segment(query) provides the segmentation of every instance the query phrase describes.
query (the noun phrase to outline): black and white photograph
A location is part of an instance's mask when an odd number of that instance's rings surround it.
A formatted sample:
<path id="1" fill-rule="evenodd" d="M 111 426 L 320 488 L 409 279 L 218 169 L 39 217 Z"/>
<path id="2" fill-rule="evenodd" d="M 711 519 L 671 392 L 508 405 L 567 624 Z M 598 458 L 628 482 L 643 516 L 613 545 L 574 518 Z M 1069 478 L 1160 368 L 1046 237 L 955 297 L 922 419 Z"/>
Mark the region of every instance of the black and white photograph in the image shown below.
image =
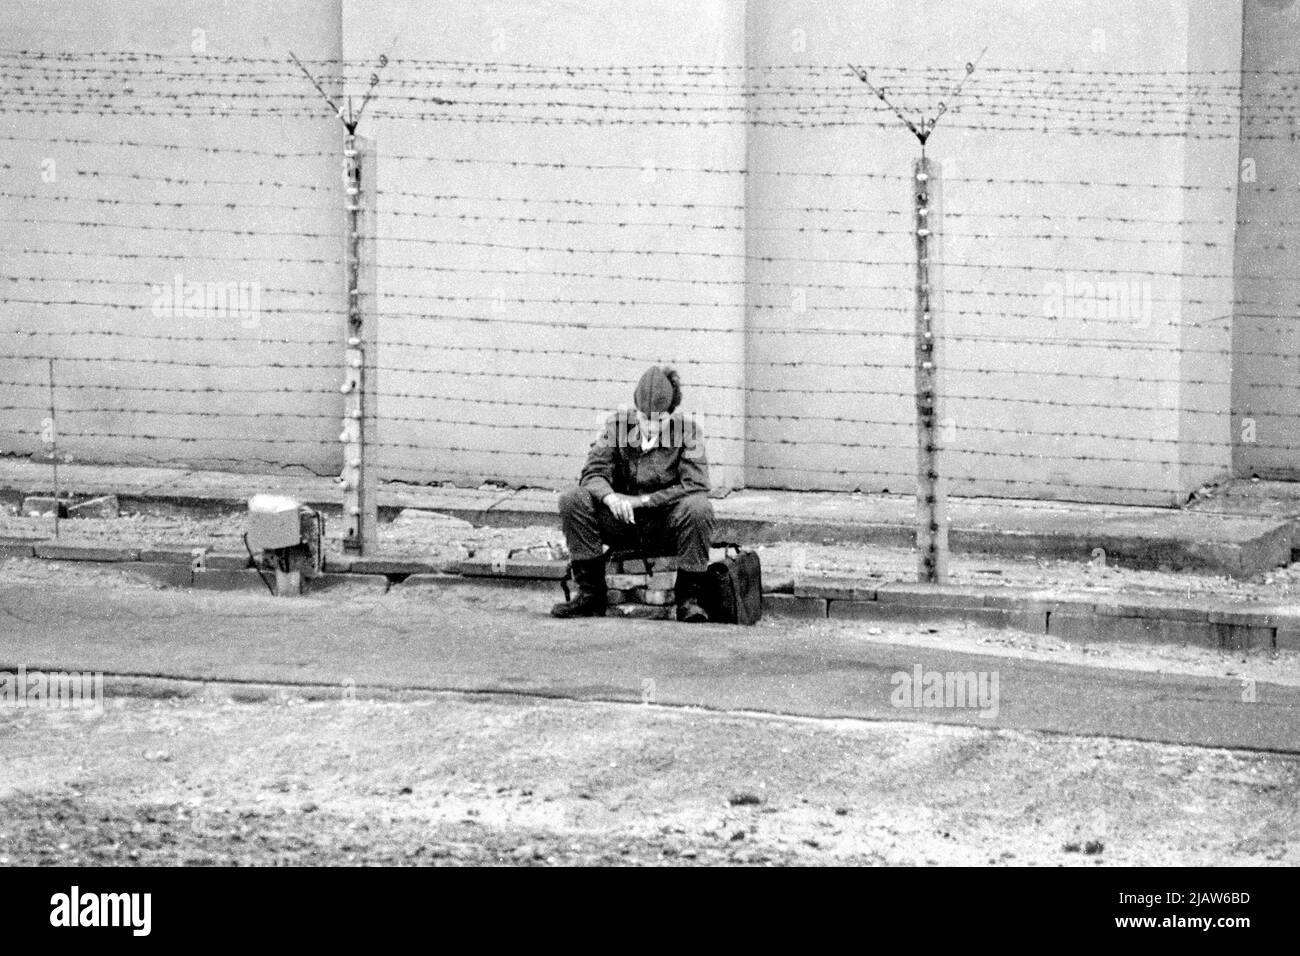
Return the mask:
<path id="1" fill-rule="evenodd" d="M 1271 0 L 1 0 L 0 32 L 0 867 L 16 884 L 61 872 L 21 918 L 42 926 L 147 938 L 168 916 L 162 893 L 203 871 L 460 869 L 887 868 L 941 898 L 938 880 L 1108 881 L 1063 907 L 1113 936 L 1165 928 L 1236 941 L 1266 922 L 1251 882 L 1300 863 L 1300 3 Z"/>

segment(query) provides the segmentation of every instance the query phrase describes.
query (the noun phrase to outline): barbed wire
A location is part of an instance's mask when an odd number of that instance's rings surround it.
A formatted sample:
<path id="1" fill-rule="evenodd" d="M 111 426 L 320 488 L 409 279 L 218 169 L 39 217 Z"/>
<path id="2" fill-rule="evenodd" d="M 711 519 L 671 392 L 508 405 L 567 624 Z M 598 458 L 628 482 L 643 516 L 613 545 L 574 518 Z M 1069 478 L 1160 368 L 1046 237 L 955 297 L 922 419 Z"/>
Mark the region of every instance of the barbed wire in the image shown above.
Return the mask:
<path id="1" fill-rule="evenodd" d="M 381 323 L 378 372 L 385 474 L 555 484 L 581 461 L 597 409 L 574 399 L 622 393 L 650 352 L 693 372 L 690 389 L 720 426 L 715 464 L 745 473 L 752 483 L 814 487 L 905 486 L 914 473 L 910 251 L 913 224 L 902 170 L 713 164 L 637 161 L 645 147 L 608 150 L 595 162 L 555 141 L 555 158 L 492 146 L 421 149 L 411 122 L 464 125 L 651 128 L 743 125 L 790 129 L 883 128 L 897 119 L 862 97 L 857 78 L 841 65 L 721 65 L 557 66 L 392 58 L 367 120 L 397 126 L 381 152 L 375 228 L 360 238 L 380 250 L 381 293 L 362 293 Z M 169 461 L 233 461 L 211 451 L 234 450 L 268 466 L 338 457 L 342 256 L 313 243 L 341 243 L 342 183 L 329 180 L 337 152 L 249 137 L 227 142 L 220 120 L 330 120 L 287 59 L 0 52 L 0 78 L 11 91 L 0 112 L 53 117 L 55 136 L 11 128 L 0 139 L 34 148 L 0 163 L 9 255 L 30 258 L 0 277 L 0 337 L 7 401 L 0 409 L 18 441 L 39 439 L 44 382 L 23 375 L 49 356 L 69 367 L 59 386 L 74 443 L 119 443 L 122 456 L 152 456 L 176 445 L 191 449 Z M 1289 374 L 1252 384 L 1260 409 L 1230 392 L 1232 362 L 1293 363 L 1300 275 L 1286 267 L 1300 223 L 1270 209 L 1268 220 L 1223 208 L 1237 190 L 1289 202 L 1300 182 L 1186 182 L 1110 176 L 983 173 L 960 157 L 961 173 L 944 176 L 942 306 L 954 488 L 1044 495 L 1126 495 L 1170 486 L 1172 469 L 1218 467 L 1238 419 L 1261 425 L 1260 447 L 1291 454 L 1292 419 L 1281 410 L 1300 387 Z M 1295 141 L 1300 71 L 1076 71 L 982 66 L 980 79 L 943 113 L 943 126 L 972 132 L 1132 138 L 1141 154 L 1169 138 Z M 151 263 L 247 269 L 261 296 L 254 328 L 141 326 L 184 314 L 157 315 Z M 1047 307 L 1048 285 L 1072 274 L 1159 286 L 1137 293 L 1142 315 L 1120 314 L 1108 299 L 1081 315 Z M 970 71 L 867 64 L 874 81 L 926 116 Z M 74 119 L 215 119 L 192 139 L 81 133 Z M 330 96 L 367 86 L 371 63 L 305 59 Z M 36 180 L 43 159 L 94 146 L 67 162 L 77 193 Z M 1246 263 L 1231 264 L 1235 228 L 1269 228 Z M 1223 434 L 1199 445 L 1161 423 L 1174 413 Z M 1257 339 L 1231 342 L 1232 325 L 1249 320 Z M 672 188 L 628 190 L 648 175 Z M 721 192 L 771 179 L 773 189 Z M 1170 406 L 1169 387 L 1188 392 Z"/>

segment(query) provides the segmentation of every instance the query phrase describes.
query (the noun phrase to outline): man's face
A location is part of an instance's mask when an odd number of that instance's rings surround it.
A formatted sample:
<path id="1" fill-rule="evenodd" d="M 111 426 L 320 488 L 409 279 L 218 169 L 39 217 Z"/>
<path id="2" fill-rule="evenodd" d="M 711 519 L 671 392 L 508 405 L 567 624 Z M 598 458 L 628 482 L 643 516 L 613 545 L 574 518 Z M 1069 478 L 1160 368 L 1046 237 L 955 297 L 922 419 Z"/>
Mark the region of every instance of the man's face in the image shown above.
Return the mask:
<path id="1" fill-rule="evenodd" d="M 657 445 L 658 439 L 660 427 L 660 418 L 648 416 L 645 413 L 638 409 L 636 413 L 637 419 L 638 434 L 643 443 L 648 439 L 652 438 Z"/>

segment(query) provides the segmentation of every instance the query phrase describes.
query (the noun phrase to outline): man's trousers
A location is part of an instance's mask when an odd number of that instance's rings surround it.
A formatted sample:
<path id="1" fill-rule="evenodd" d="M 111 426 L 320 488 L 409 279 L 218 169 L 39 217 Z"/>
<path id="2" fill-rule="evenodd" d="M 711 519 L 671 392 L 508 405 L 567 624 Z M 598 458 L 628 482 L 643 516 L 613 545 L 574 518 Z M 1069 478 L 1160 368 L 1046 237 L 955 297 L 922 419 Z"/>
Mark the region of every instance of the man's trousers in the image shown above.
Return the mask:
<path id="1" fill-rule="evenodd" d="M 689 494 L 667 505 L 649 508 L 639 507 L 634 510 L 635 525 L 619 520 L 594 493 L 580 485 L 562 494 L 559 501 L 559 510 L 571 559 L 579 561 L 600 557 L 604 544 L 616 550 L 634 550 L 653 556 L 671 554 L 676 556 L 679 570 L 690 572 L 706 572 L 709 562 L 709 552 L 715 521 L 708 495 L 702 492 Z"/>

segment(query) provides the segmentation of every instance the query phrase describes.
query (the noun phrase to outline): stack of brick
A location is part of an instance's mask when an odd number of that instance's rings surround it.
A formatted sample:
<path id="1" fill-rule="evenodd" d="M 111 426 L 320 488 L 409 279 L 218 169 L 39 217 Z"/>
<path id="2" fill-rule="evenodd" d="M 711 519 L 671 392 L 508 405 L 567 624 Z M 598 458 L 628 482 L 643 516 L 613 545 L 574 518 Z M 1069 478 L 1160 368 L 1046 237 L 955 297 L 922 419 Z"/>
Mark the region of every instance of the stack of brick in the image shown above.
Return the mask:
<path id="1" fill-rule="evenodd" d="M 610 615 L 633 618 L 654 619 L 672 619 L 675 614 L 675 597 L 676 559 L 669 557 L 652 559 L 648 562 L 638 559 L 609 562 L 606 575 L 607 595 Z"/>

